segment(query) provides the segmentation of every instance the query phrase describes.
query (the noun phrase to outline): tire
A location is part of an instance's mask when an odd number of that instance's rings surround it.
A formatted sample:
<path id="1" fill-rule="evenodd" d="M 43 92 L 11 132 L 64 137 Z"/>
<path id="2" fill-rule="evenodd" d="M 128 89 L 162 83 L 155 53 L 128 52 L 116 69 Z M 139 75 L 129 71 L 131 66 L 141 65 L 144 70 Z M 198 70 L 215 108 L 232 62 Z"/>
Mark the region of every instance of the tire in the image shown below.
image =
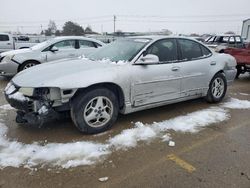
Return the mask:
<path id="1" fill-rule="evenodd" d="M 207 93 L 206 100 L 210 103 L 217 103 L 221 101 L 224 97 L 226 93 L 227 89 L 227 82 L 225 77 L 223 73 L 217 73 L 212 79 L 209 85 L 209 88 Z"/>
<path id="2" fill-rule="evenodd" d="M 34 61 L 28 61 L 20 65 L 18 72 L 22 71 L 26 69 L 39 64 L 38 62 Z"/>
<path id="3" fill-rule="evenodd" d="M 113 92 L 105 88 L 98 88 L 81 93 L 74 98 L 71 104 L 71 116 L 72 120 L 76 126 L 81 132 L 89 134 L 94 134 L 106 131 L 108 129 L 113 125 L 116 120 L 118 115 L 118 111 L 119 107 L 117 98 Z"/>

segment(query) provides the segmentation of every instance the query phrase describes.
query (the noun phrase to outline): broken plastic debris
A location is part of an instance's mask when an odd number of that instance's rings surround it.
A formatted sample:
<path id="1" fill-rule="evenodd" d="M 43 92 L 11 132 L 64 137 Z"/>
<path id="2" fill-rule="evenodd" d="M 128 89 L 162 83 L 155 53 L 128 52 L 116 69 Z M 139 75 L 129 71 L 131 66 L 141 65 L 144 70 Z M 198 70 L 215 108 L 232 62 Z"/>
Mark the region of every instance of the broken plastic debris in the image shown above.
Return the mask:
<path id="1" fill-rule="evenodd" d="M 169 141 L 171 138 L 169 133 L 166 134 L 162 136 L 162 141 L 164 142 L 165 141 Z"/>
<path id="2" fill-rule="evenodd" d="M 39 114 L 46 114 L 48 112 L 48 108 L 47 107 L 43 105 L 38 111 Z"/>
<path id="3" fill-rule="evenodd" d="M 175 145 L 175 142 L 173 141 L 169 141 L 169 144 L 168 145 L 172 147 L 176 146 Z"/>
<path id="4" fill-rule="evenodd" d="M 100 180 L 98 181 L 103 182 L 105 182 L 110 178 L 106 177 L 102 177 L 98 179 Z"/>

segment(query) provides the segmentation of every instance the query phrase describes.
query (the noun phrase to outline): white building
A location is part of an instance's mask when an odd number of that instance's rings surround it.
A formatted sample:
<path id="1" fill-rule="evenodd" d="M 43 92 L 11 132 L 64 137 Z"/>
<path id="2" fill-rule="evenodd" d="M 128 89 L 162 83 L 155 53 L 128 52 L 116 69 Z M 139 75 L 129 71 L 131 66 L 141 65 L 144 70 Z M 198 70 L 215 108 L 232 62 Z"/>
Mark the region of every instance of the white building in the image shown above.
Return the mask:
<path id="1" fill-rule="evenodd" d="M 250 18 L 248 19 L 243 21 L 242 30 L 241 35 L 244 40 L 245 38 L 245 40 L 250 42 Z"/>

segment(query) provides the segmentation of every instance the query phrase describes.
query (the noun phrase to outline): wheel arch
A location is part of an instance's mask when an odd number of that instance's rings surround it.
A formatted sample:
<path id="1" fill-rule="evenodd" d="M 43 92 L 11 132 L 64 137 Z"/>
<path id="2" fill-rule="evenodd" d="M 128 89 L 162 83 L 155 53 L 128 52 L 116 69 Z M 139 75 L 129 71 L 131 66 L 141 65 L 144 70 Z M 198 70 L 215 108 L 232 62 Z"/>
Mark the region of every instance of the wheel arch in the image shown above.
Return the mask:
<path id="1" fill-rule="evenodd" d="M 33 59 L 28 59 L 30 60 L 27 60 L 22 63 L 18 66 L 18 71 L 19 73 L 21 68 L 25 63 L 34 62 L 38 64 L 40 64 L 42 63 L 37 60 Z"/>
<path id="2" fill-rule="evenodd" d="M 94 89 L 101 88 L 105 88 L 113 92 L 114 92 L 114 93 L 117 97 L 119 105 L 119 109 L 122 109 L 124 106 L 125 102 L 125 98 L 124 93 L 121 87 L 118 85 L 114 83 L 110 82 L 102 82 L 104 83 L 99 83 L 91 85 L 85 88 L 81 88 L 77 89 L 77 90 L 72 98 L 73 101 L 75 97 L 76 98 L 79 94 L 83 92 L 87 92 Z"/>
<path id="3" fill-rule="evenodd" d="M 216 71 L 213 73 L 212 74 L 211 79 L 210 79 L 208 84 L 210 84 L 210 83 L 213 79 L 215 76 L 216 75 L 219 73 L 223 74 L 225 77 L 225 73 L 222 69 L 218 71 Z"/>

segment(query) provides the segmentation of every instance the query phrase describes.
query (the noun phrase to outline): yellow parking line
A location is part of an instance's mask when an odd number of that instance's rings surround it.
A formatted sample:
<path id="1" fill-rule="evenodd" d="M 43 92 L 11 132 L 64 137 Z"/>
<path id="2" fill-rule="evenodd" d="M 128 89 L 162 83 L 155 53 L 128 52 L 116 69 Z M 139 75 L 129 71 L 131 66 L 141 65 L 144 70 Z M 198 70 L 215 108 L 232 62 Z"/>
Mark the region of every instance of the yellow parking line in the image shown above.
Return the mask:
<path id="1" fill-rule="evenodd" d="M 169 154 L 171 155 L 167 155 L 167 158 L 172 161 L 173 161 L 182 168 L 186 170 L 190 173 L 191 173 L 196 170 L 196 168 L 190 164 L 185 161 L 181 159 L 177 156 L 173 154 Z"/>

